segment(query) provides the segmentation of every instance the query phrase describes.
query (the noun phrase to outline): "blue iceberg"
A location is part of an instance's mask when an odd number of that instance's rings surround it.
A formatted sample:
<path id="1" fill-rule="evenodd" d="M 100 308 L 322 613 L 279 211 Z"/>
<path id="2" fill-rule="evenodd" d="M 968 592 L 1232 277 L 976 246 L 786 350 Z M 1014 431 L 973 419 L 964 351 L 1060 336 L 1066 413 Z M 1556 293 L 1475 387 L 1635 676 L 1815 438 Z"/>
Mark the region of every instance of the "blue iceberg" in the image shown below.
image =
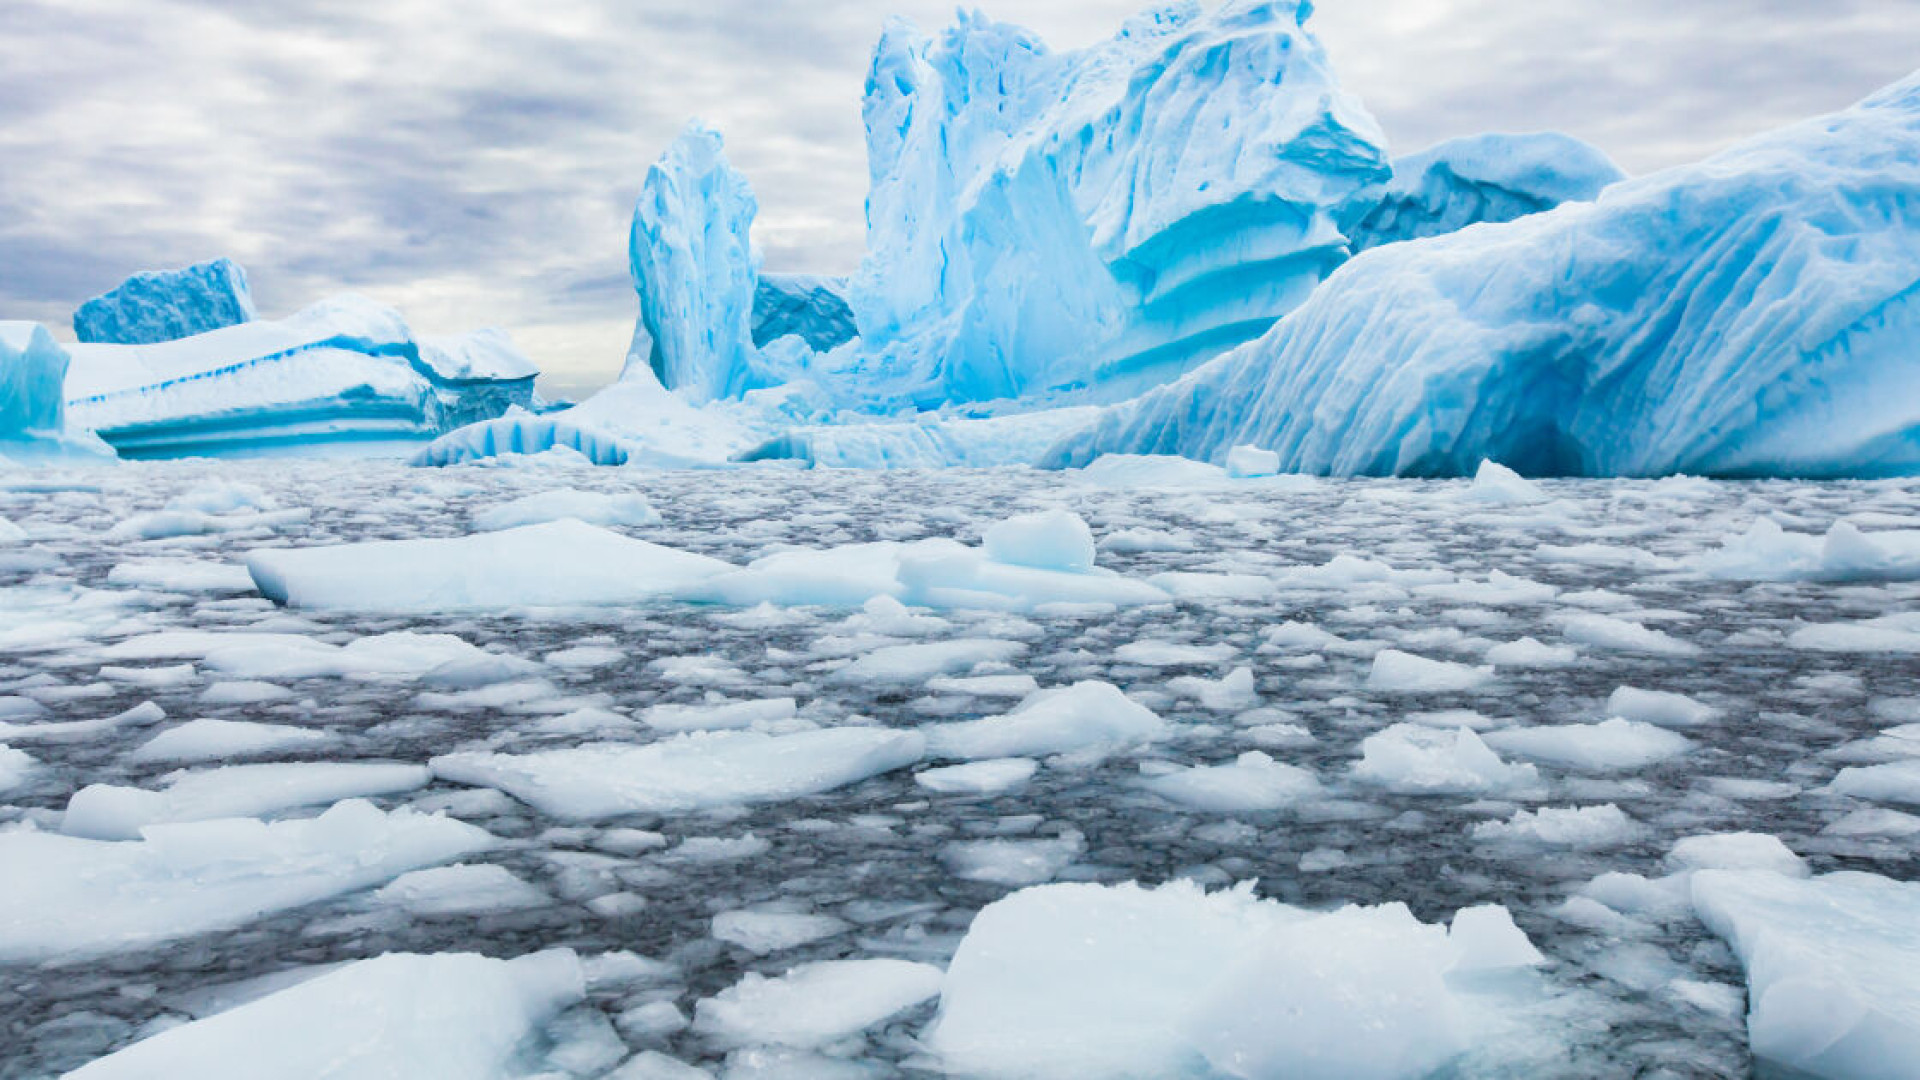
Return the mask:
<path id="1" fill-rule="evenodd" d="M 1626 178 L 1617 165 L 1598 148 L 1558 132 L 1525 134 L 1488 134 L 1457 138 L 1393 161 L 1393 178 L 1380 189 L 1367 191 L 1342 218 L 1355 220 L 1345 228 L 1355 254 L 1381 245 L 1450 233 L 1476 223 L 1509 221 L 1570 202 L 1594 200 L 1608 186 Z"/>
<path id="2" fill-rule="evenodd" d="M 1301 0 L 1233 0 L 1208 13 L 1190 2 L 1137 16 L 1112 39 L 1083 51 L 1056 53 L 1025 29 L 968 14 L 935 39 L 890 22 L 873 56 L 864 105 L 869 160 L 868 253 L 850 294 L 861 338 L 856 349 L 824 358 L 816 379 L 840 383 L 874 408 L 1067 396 L 1117 400 L 1256 336 L 1303 300 L 1349 253 L 1334 213 L 1388 175 L 1383 136 L 1360 103 L 1340 90 L 1318 40 L 1303 27 L 1312 5 Z"/>
<path id="3" fill-rule="evenodd" d="M 111 291 L 89 300 L 74 312 L 73 325 L 77 339 L 83 343 L 150 344 L 170 341 L 246 322 L 257 316 L 244 269 L 229 259 L 222 258 L 180 269 L 137 273 Z"/>
<path id="4" fill-rule="evenodd" d="M 1353 259 L 1270 333 L 1167 386 L 1106 411 L 1097 423 L 1047 452 L 1047 465 L 1080 466 L 1104 453 L 1173 454 L 1218 462 L 1237 444 L 1275 450 L 1285 470 L 1342 475 L 1469 475 L 1483 458 L 1535 475 L 1649 476 L 1678 473 L 1736 476 L 1864 477 L 1920 473 L 1920 73 L 1847 110 L 1754 139 L 1702 163 L 1612 185 L 1596 200 L 1425 240 L 1385 245 Z"/>
<path id="5" fill-rule="evenodd" d="M 644 358 L 661 384 L 697 402 L 730 397 L 769 383 L 756 374 L 759 366 L 752 334 L 759 256 L 751 244 L 750 231 L 758 207 L 748 182 L 726 161 L 722 137 L 714 130 L 694 122 L 648 172 L 634 210 L 629 239 L 630 272 L 639 297 L 640 317 L 635 336 L 635 360 L 646 349 Z"/>
<path id="6" fill-rule="evenodd" d="M 112 458 L 114 452 L 98 439 L 68 427 L 63 391 L 70 360 L 67 350 L 42 326 L 32 322 L 0 321 L 0 461 L 87 458 Z"/>
<path id="7" fill-rule="evenodd" d="M 397 311 L 349 294 L 324 301 L 283 320 L 255 320 L 172 341 L 139 345 L 86 344 L 72 346 L 64 391 L 69 421 L 95 431 L 124 456 L 136 458 L 300 452 L 396 453 L 411 448 L 453 428 L 532 404 L 535 366 L 500 330 L 484 330 L 464 337 L 417 339 Z"/>

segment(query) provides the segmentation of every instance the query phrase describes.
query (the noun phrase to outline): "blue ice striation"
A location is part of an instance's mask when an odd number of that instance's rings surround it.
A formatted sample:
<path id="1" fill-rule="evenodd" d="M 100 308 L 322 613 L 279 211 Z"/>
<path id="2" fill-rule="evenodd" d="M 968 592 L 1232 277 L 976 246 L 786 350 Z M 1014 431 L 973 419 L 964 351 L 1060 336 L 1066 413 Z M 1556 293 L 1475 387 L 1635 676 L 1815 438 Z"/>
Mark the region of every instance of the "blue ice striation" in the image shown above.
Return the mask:
<path id="1" fill-rule="evenodd" d="M 1393 161 L 1393 178 L 1379 189 L 1366 191 L 1342 216 L 1355 254 L 1383 244 L 1446 234 L 1476 223 L 1509 221 L 1569 202 L 1594 200 L 1606 187 L 1626 177 L 1598 147 L 1559 133 L 1493 134 L 1457 138 Z"/>
<path id="2" fill-rule="evenodd" d="M 1468 475 L 1485 458 L 1534 474 L 1869 477 L 1920 471 L 1920 73 L 1847 110 L 1755 138 L 1703 163 L 1613 185 L 1598 197 L 1506 223 L 1377 248 L 1352 260 L 1270 333 L 1173 383 L 1106 411 L 1097 423 L 1048 452 L 1048 465 L 1077 466 L 1108 452 L 1176 454 L 1218 462 L 1237 444 L 1277 451 L 1284 470 L 1342 475 Z"/>
<path id="3" fill-rule="evenodd" d="M 727 162 L 720 133 L 695 122 L 690 124 L 646 176 L 634 210 L 629 241 L 630 272 L 641 303 L 635 346 L 651 342 L 646 361 L 662 384 L 696 402 L 735 396 L 769 382 L 759 375 L 752 330 L 760 258 L 749 237 L 758 206 L 748 182 Z"/>
<path id="4" fill-rule="evenodd" d="M 864 104 L 869 159 L 868 252 L 850 293 L 861 337 L 857 351 L 825 357 L 823 369 L 879 409 L 1063 395 L 1116 400 L 1254 337 L 1303 300 L 1349 253 L 1333 212 L 1389 175 L 1382 135 L 1366 109 L 1339 89 L 1319 41 L 1303 27 L 1312 6 L 1302 0 L 1231 0 L 1212 12 L 1186 2 L 1136 17 L 1111 40 L 1082 51 L 1055 53 L 1028 30 L 970 13 L 933 39 L 898 20 L 889 23 L 873 55 Z"/>
<path id="5" fill-rule="evenodd" d="M 537 367 L 498 329 L 452 338 L 416 338 L 399 312 L 361 297 L 346 295 L 323 301 L 283 320 L 256 320 L 173 341 L 138 345 L 88 344 L 72 346 L 64 393 L 71 422 L 93 429 L 125 457 L 328 452 L 393 452 L 468 423 L 499 416 L 512 406 L 530 406 Z"/>
<path id="6" fill-rule="evenodd" d="M 257 316 L 244 269 L 230 259 L 220 258 L 179 269 L 136 273 L 111 291 L 86 301 L 72 316 L 76 338 L 82 343 L 150 344 L 170 341 L 249 321 Z"/>

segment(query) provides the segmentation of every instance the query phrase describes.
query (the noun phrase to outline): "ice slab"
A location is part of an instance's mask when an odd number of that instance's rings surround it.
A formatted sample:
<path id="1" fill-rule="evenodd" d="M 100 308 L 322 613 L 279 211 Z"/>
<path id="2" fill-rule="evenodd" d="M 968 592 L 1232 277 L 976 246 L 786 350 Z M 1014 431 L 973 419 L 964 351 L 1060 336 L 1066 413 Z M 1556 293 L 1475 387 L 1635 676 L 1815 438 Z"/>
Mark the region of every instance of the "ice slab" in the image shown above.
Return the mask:
<path id="1" fill-rule="evenodd" d="M 526 1075 L 522 1061 L 535 1056 L 542 1027 L 563 1009 L 585 997 L 585 982 L 579 961 L 571 950 L 554 950 L 503 961 L 470 953 L 418 954 L 394 953 L 352 963 L 227 1011 L 168 1030 L 68 1074 L 70 1080 L 145 1080 L 165 1076 L 217 1080 L 249 1080 L 261 1076 L 265 1059 L 271 1075 L 290 1078 L 409 1077 L 442 1080 L 509 1080 Z"/>
<path id="2" fill-rule="evenodd" d="M 693 1029 L 723 1045 L 819 1048 L 856 1034 L 940 993 L 943 972 L 933 965 L 892 958 L 873 958 L 822 962 L 799 966 L 774 979 L 750 972 L 739 983 L 697 1004 Z"/>
<path id="3" fill-rule="evenodd" d="M 1065 688 L 1036 692 L 1010 713 L 973 720 L 925 726 L 928 752 L 937 757 L 976 759 L 1042 756 L 1050 754 L 1119 751 L 1165 738 L 1171 728 L 1157 713 L 1133 701 L 1112 684 L 1088 680 Z"/>
<path id="4" fill-rule="evenodd" d="M 15 828 L 0 833 L 0 876 L 11 884 L 0 892 L 0 962 L 17 963 L 76 959 L 144 948 L 166 941 L 245 924 L 255 918 L 385 882 L 405 871 L 438 864 L 492 848 L 495 839 L 479 827 L 403 809 L 385 813 L 363 800 L 348 800 L 311 819 L 264 823 L 249 818 L 148 826 L 139 841 L 101 841 Z"/>
<path id="5" fill-rule="evenodd" d="M 551 815 L 570 820 L 588 820 L 639 812 L 676 812 L 792 799 L 827 791 L 913 764 L 925 755 L 926 739 L 917 732 L 870 728 L 830 728 L 775 736 L 754 732 L 706 732 L 684 735 L 643 746 L 598 744 L 519 755 L 467 752 L 436 757 L 429 763 L 435 775 L 455 782 L 496 787 Z"/>
<path id="6" fill-rule="evenodd" d="M 223 766 L 168 774 L 164 791 L 102 784 L 84 786 L 70 798 L 60 828 L 65 835 L 104 840 L 133 840 L 150 825 L 255 816 L 354 798 L 402 793 L 426 786 L 433 778 L 426 767 L 391 763 L 334 762 L 307 762 Z"/>
<path id="7" fill-rule="evenodd" d="M 229 259 L 221 258 L 174 270 L 152 271 L 135 274 L 110 291 L 85 301 L 75 312 L 72 320 L 76 338 L 83 343 L 148 344 L 175 340 L 252 320 L 256 314 L 244 268 Z"/>

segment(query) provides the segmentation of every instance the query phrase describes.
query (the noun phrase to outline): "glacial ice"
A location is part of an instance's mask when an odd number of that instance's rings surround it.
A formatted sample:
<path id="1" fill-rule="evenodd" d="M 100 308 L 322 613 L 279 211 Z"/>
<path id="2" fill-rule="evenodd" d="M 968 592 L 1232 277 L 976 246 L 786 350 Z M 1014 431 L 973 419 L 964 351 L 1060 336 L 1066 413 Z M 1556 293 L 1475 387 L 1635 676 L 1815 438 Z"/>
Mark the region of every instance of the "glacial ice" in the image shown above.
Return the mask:
<path id="1" fill-rule="evenodd" d="M 740 982 L 697 1004 L 693 1030 L 724 1045 L 817 1048 L 847 1038 L 940 993 L 943 973 L 934 965 L 883 957 L 813 963 L 797 967 L 774 979 L 750 972 Z"/>
<path id="2" fill-rule="evenodd" d="M 451 1080 L 505 1080 L 526 1075 L 521 1062 L 535 1049 L 544 1024 L 587 993 L 581 963 L 571 950 L 556 950 L 503 961 L 466 952 L 428 955 L 394 953 L 352 963 L 229 1010 L 170 1029 L 67 1074 L 73 1080 L 144 1080 L 165 1076 L 217 1080 L 245 1080 L 262 1075 L 263 1068 L 283 1077 L 409 1077 Z"/>
<path id="3" fill-rule="evenodd" d="M 82 788 L 70 797 L 60 828 L 65 835 L 100 840 L 134 840 L 150 825 L 257 816 L 307 806 L 332 804 L 343 799 L 400 793 L 426 786 L 432 776 L 423 766 L 364 762 L 304 762 L 233 765 L 169 774 L 164 791 L 94 783 Z"/>
<path id="4" fill-rule="evenodd" d="M 1920 227 L 1902 200 L 1920 184 L 1920 77 L 1915 75 L 1840 113 L 1755 138 L 1702 163 L 1612 185 L 1595 202 L 1569 204 L 1515 221 L 1376 249 L 1351 260 L 1266 336 L 1161 389 L 1106 411 L 1099 422 L 1049 451 L 1045 463 L 1070 468 L 1107 453 L 1180 454 L 1217 462 L 1236 444 L 1277 450 L 1288 471 L 1350 475 L 1466 475 L 1488 458 L 1527 474 L 1881 476 L 1920 472 L 1920 387 L 1909 345 L 1920 329 Z"/>
<path id="5" fill-rule="evenodd" d="M 69 424 L 63 388 L 71 365 L 69 352 L 40 324 L 14 321 L 0 321 L 0 470 L 11 460 L 20 462 L 56 458 L 112 458 L 113 452 L 104 443 Z"/>
<path id="6" fill-rule="evenodd" d="M 889 24 L 874 52 L 864 105 L 869 158 L 868 252 L 850 293 L 861 336 L 852 364 L 860 393 L 876 401 L 986 401 L 1103 385 L 1106 395 L 1150 384 L 1259 333 L 1302 299 L 1347 253 L 1332 213 L 1354 193 L 1388 175 L 1379 129 L 1361 106 L 1338 88 L 1318 41 L 1303 28 L 1311 6 L 1291 0 L 1236 0 L 1214 11 L 1178 6 L 1139 16 L 1109 41 L 1078 52 L 1054 53 L 1028 31 L 970 14 L 933 39 L 898 20 Z"/>
<path id="7" fill-rule="evenodd" d="M 1418 922 L 1402 904 L 1313 912 L 1254 897 L 1250 886 L 1210 894 L 1186 881 L 1155 887 L 1061 884 L 1028 888 L 988 906 L 975 917 L 947 972 L 938 1017 L 923 1039 L 950 1073 L 987 1077 L 1279 1076 L 1352 1080 L 1405 1080 L 1431 1075 L 1475 1047 L 1482 1013 L 1528 992 L 1498 983 L 1499 977 L 1538 963 L 1538 954 L 1498 908 L 1460 912 L 1452 936 L 1445 927 Z"/>
<path id="8" fill-rule="evenodd" d="M 927 748 L 933 756 L 974 760 L 1122 750 L 1166 737 L 1170 727 L 1158 714 L 1126 697 L 1117 687 L 1105 682 L 1085 681 L 1066 688 L 1036 692 L 1010 713 L 926 727 Z"/>
<path id="9" fill-rule="evenodd" d="M 1512 728 L 1489 733 L 1484 740 L 1496 749 L 1534 761 L 1571 769 L 1595 772 L 1639 770 L 1688 752 L 1695 745 L 1688 738 L 1648 723 L 1614 717 L 1596 724 L 1551 725 Z"/>
<path id="10" fill-rule="evenodd" d="M 853 339 L 857 334 L 853 313 L 847 299 L 848 279 L 814 275 L 764 273 L 759 276 L 754 294 L 751 339 L 755 347 L 763 347 L 784 336 L 797 335 L 815 352 L 827 352 Z"/>
<path id="11" fill-rule="evenodd" d="M 494 417 L 513 405 L 530 406 L 536 368 L 500 330 L 483 330 L 463 339 L 417 339 L 398 312 L 361 297 L 343 294 L 280 320 L 253 320 L 175 340 L 146 344 L 74 345 L 64 393 L 72 422 L 93 429 L 127 457 L 375 450 L 418 443 L 465 424 Z"/>
<path id="12" fill-rule="evenodd" d="M 727 163 L 720 133 L 697 123 L 690 125 L 647 174 L 634 210 L 629 241 L 629 267 L 641 306 L 635 344 L 650 343 L 648 355 L 630 357 L 629 363 L 647 363 L 664 387 L 681 392 L 693 403 L 734 396 L 768 383 L 756 375 L 757 352 L 751 335 L 760 258 L 748 235 L 758 207 L 747 181 Z"/>
<path id="13" fill-rule="evenodd" d="M 254 320 L 256 314 L 245 270 L 231 259 L 221 258 L 178 269 L 134 274 L 112 290 L 85 302 L 73 314 L 73 328 L 80 343 L 137 345 L 167 342 Z"/>
<path id="14" fill-rule="evenodd" d="M 1527 134 L 1485 134 L 1448 140 L 1426 150 L 1393 160 L 1391 181 L 1358 195 L 1347 213 L 1361 216 L 1346 228 L 1354 254 L 1382 245 L 1450 233 L 1477 223 L 1510 221 L 1566 203 L 1592 201 L 1608 186 L 1626 178 L 1619 168 L 1598 149 L 1571 136 L 1547 132 Z"/>

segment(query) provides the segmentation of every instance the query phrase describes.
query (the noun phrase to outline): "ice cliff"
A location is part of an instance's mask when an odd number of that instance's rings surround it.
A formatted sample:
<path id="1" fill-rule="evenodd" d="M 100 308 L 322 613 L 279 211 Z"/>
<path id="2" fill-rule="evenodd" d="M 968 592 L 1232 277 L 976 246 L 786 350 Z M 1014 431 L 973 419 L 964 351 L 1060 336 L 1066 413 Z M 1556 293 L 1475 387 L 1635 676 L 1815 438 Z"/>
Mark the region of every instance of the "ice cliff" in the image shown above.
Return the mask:
<path id="1" fill-rule="evenodd" d="M 245 271 L 230 259 L 222 258 L 179 269 L 137 273 L 111 291 L 88 300 L 73 314 L 73 326 L 78 341 L 85 343 L 150 344 L 170 341 L 253 320 L 256 314 Z"/>
<path id="2" fill-rule="evenodd" d="M 62 390 L 70 362 L 68 352 L 38 323 L 0 320 L 0 466 L 11 460 L 80 457 L 111 457 L 113 452 L 95 438 L 68 429 Z"/>
<path id="3" fill-rule="evenodd" d="M 1920 472 L 1920 80 L 1919 73 L 1842 112 L 1761 136 L 1702 163 L 1611 186 L 1597 200 L 1425 240 L 1387 245 L 1353 259 L 1267 335 L 1137 400 L 1109 409 L 1097 423 L 1048 452 L 1051 465 L 1083 464 L 1106 452 L 1170 453 L 1218 461 L 1236 444 L 1276 450 L 1286 470 L 1338 474 L 1466 475 L 1488 457 L 1534 474 L 1871 476 Z"/>

